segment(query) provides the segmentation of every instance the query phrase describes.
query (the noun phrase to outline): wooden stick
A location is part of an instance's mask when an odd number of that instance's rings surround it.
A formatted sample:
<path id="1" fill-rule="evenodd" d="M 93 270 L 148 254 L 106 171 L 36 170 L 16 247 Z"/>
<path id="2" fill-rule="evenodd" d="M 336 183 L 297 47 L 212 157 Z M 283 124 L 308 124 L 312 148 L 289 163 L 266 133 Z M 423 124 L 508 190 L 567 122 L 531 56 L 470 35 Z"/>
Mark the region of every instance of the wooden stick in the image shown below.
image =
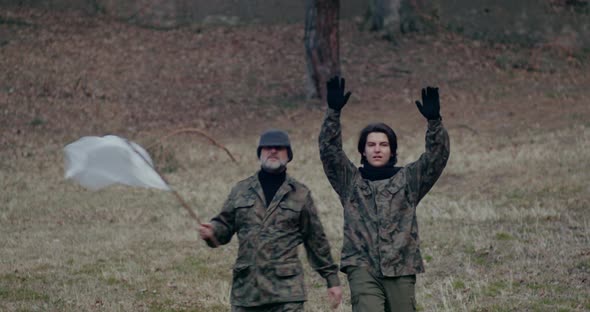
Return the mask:
<path id="1" fill-rule="evenodd" d="M 154 168 L 155 171 L 170 188 L 170 190 L 180 203 L 187 211 L 192 218 L 200 225 L 202 224 L 202 223 L 197 215 L 194 211 L 180 195 L 176 190 L 172 188 L 164 176 L 163 176 Z"/>
<path id="2" fill-rule="evenodd" d="M 199 218 L 196 214 L 188 205 L 184 199 L 180 196 L 178 192 L 171 187 L 170 184 L 166 178 L 159 172 L 157 168 L 150 163 L 142 154 L 138 152 L 132 144 L 127 140 L 126 141 L 126 142 L 131 149 L 151 168 L 155 171 L 166 184 L 177 199 L 181 204 L 188 212 L 195 221 L 200 225 L 201 225 L 200 219 Z"/>
<path id="3" fill-rule="evenodd" d="M 167 179 L 158 171 L 156 167 L 151 164 L 142 154 L 138 152 L 132 144 L 127 140 L 125 140 L 128 145 L 135 153 L 141 157 L 146 164 L 154 170 L 166 184 L 169 188 L 172 193 L 193 219 L 200 225 L 203 225 L 199 217 L 194 211 L 180 195 L 176 190 L 171 187 Z M 220 244 L 214 235 L 211 239 L 212 242 L 215 247 L 219 246 Z"/>
<path id="4" fill-rule="evenodd" d="M 172 136 L 182 133 L 190 132 L 197 133 L 208 139 L 212 144 L 224 150 L 229 157 L 231 158 L 234 163 L 238 162 L 228 149 L 223 145 L 219 143 L 208 134 L 202 130 L 195 128 L 181 128 L 173 131 L 161 137 L 154 143 L 146 148 L 149 149 L 158 144 L 162 141 Z"/>

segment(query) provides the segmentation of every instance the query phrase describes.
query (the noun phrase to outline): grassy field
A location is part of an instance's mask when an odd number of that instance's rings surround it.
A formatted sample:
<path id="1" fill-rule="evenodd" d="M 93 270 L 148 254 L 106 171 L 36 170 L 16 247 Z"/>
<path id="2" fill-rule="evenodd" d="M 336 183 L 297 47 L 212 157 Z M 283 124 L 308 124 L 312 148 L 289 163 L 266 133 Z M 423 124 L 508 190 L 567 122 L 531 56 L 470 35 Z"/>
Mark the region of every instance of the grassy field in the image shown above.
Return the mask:
<path id="1" fill-rule="evenodd" d="M 298 25 L 160 32 L 137 29 L 110 21 L 88 20 L 75 16 L 40 16 L 35 12 L 10 12 L 11 19 L 46 27 L 32 27 L 17 23 L 0 25 L 9 39 L 0 52 L 0 109 L 0 311 L 229 311 L 231 268 L 237 252 L 236 240 L 219 249 L 211 249 L 198 239 L 197 226 L 169 192 L 115 186 L 92 193 L 64 179 L 62 146 L 83 135 L 121 134 L 147 147 L 167 130 L 191 125 L 208 131 L 238 159 L 237 165 L 222 151 L 195 135 L 177 135 L 150 149 L 159 168 L 204 221 L 216 214 L 234 183 L 258 170 L 254 152 L 259 132 L 268 126 L 282 127 L 291 133 L 295 155 L 288 172 L 311 188 L 336 259 L 342 244 L 342 213 L 336 196 L 323 174 L 317 148 L 317 136 L 323 115 L 323 104 L 303 99 L 300 85 L 305 69 L 300 44 L 291 38 L 302 34 Z M 584 58 L 543 50 L 544 63 L 530 62 L 528 68 L 512 66 L 511 59 L 526 60 L 531 50 L 472 42 L 446 33 L 437 38 L 409 37 L 395 47 L 346 23 L 343 27 L 343 68 L 354 95 L 343 113 L 344 148 L 351 159 L 360 160 L 355 150 L 358 130 L 370 121 L 384 120 L 398 132 L 400 164 L 406 164 L 418 158 L 424 147 L 425 123 L 412 102 L 426 82 L 441 86 L 442 115 L 451 137 L 451 158 L 441 178 L 417 209 L 427 273 L 418 276 L 417 297 L 420 311 L 590 311 L 590 186 L 590 99 L 588 65 Z M 324 281 L 305 264 L 309 311 L 328 311 Z M 231 65 L 221 65 L 230 52 L 212 53 L 227 36 L 249 53 L 236 50 Z M 110 55 L 125 52 L 125 44 L 137 48 L 137 58 L 121 63 Z M 172 70 L 177 76 L 170 78 L 167 71 L 133 73 L 133 63 Z M 347 283 L 342 311 L 351 311 Z M 158 39 L 167 41 L 166 52 L 155 49 Z M 202 43 L 187 53 L 187 39 Z M 219 64 L 210 71 L 201 71 L 203 64 Z M 192 93 L 193 98 L 186 103 L 175 101 Z M 182 62 L 196 66 L 183 73 Z M 89 58 L 102 66 L 88 68 Z M 222 90 L 210 95 L 215 82 Z M 277 62 L 271 49 L 282 53 Z M 73 23 L 77 28 L 70 29 L 60 23 Z M 84 72 L 81 84 L 76 84 L 79 73 Z M 126 69 L 115 75 L 117 65 Z M 199 66 L 190 55 L 198 54 Z M 112 51 L 106 37 L 115 42 Z M 200 84 L 187 92 L 188 85 Z"/>

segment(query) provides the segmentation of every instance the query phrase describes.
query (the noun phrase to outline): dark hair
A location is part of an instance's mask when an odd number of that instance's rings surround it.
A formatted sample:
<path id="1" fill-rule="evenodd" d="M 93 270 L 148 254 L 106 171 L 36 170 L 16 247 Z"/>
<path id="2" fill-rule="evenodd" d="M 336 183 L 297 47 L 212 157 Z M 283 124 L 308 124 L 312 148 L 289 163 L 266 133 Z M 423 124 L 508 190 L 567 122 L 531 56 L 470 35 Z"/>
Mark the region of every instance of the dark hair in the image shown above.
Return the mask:
<path id="1" fill-rule="evenodd" d="M 387 136 L 389 143 L 391 152 L 391 156 L 390 160 L 388 164 L 392 166 L 396 164 L 397 160 L 397 137 L 395 133 L 392 128 L 387 125 L 383 123 L 373 123 L 368 125 L 364 128 L 360 132 L 358 144 L 358 151 L 361 155 L 361 162 L 363 165 L 367 163 L 366 157 L 363 155 L 368 135 L 371 133 L 378 132 L 383 133 Z"/>

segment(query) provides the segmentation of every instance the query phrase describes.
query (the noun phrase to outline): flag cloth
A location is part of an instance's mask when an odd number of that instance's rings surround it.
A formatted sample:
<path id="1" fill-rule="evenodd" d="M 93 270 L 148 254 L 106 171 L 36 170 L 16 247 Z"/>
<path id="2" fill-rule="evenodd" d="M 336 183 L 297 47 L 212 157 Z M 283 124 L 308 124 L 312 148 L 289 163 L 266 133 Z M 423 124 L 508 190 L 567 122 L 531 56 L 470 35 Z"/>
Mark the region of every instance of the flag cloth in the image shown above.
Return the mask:
<path id="1" fill-rule="evenodd" d="M 74 180 L 84 187 L 93 190 L 97 190 L 113 184 L 120 184 L 165 190 L 172 190 L 154 168 L 152 160 L 148 153 L 139 145 L 133 142 L 114 135 L 107 135 L 102 137 L 92 136 L 86 136 L 64 147 L 65 159 L 65 178 Z"/>

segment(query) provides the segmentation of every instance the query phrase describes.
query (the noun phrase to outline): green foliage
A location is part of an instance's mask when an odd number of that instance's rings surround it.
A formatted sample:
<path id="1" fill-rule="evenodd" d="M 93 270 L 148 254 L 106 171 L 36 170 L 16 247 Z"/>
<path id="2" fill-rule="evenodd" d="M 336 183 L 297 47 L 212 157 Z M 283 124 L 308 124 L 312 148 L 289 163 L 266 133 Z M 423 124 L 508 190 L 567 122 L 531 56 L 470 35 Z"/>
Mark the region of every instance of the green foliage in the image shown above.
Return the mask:
<path id="1" fill-rule="evenodd" d="M 25 21 L 21 19 L 18 19 L 0 16 L 0 25 L 17 26 L 32 26 L 32 24 Z"/>
<path id="2" fill-rule="evenodd" d="M 527 288 L 534 290 L 537 290 L 545 288 L 543 287 L 545 286 L 538 283 L 528 283 L 526 284 Z"/>
<path id="3" fill-rule="evenodd" d="M 564 10 L 570 13 L 579 14 L 590 14 L 590 2 L 587 0 L 558 0 L 556 1 L 551 1 L 551 5 L 556 11 L 557 14 L 560 10 Z"/>
<path id="4" fill-rule="evenodd" d="M 586 273 L 590 273 L 590 259 L 583 259 L 577 263 L 575 267 L 579 270 Z"/>
<path id="5" fill-rule="evenodd" d="M 119 284 L 121 281 L 118 279 L 112 276 L 110 276 L 106 278 L 106 282 L 108 285 L 112 285 Z"/>
<path id="6" fill-rule="evenodd" d="M 35 117 L 29 124 L 34 127 L 43 125 L 44 123 L 45 125 L 45 121 L 42 118 L 38 117 Z"/>
<path id="7" fill-rule="evenodd" d="M 512 308 L 508 307 L 505 305 L 498 304 L 494 304 L 489 309 L 479 310 L 476 311 L 482 311 L 499 312 L 506 312 L 513 311 Z"/>
<path id="8" fill-rule="evenodd" d="M 199 278 L 230 278 L 231 276 L 230 272 L 227 268 L 221 267 L 212 267 L 205 259 L 201 259 L 193 256 L 188 256 L 181 262 L 173 265 L 172 269 L 178 272 L 185 274 L 193 274 Z"/>
<path id="9" fill-rule="evenodd" d="M 294 109 L 298 107 L 298 103 L 294 101 L 288 100 L 290 99 L 284 99 L 286 100 L 277 102 L 277 105 L 280 107 L 287 109 Z"/>
<path id="10" fill-rule="evenodd" d="M 99 259 L 95 262 L 82 265 L 79 269 L 74 272 L 75 275 L 86 275 L 97 276 L 101 274 L 105 270 L 107 265 L 106 260 L 102 259 Z"/>
<path id="11" fill-rule="evenodd" d="M 14 273 L 9 273 L 0 276 L 0 282 L 11 284 L 15 284 L 14 283 L 26 280 L 26 277 L 20 276 Z"/>
<path id="12" fill-rule="evenodd" d="M 91 0 L 90 2 L 92 6 L 96 13 L 101 14 L 107 14 L 105 6 L 100 2 L 102 1 L 95 0 Z"/>
<path id="13" fill-rule="evenodd" d="M 150 302 L 149 307 L 149 311 L 152 312 L 198 312 L 202 311 L 219 312 L 223 312 L 227 311 L 228 307 L 222 304 L 216 303 L 206 306 L 201 306 L 200 304 L 196 307 L 192 305 L 189 307 L 183 306 L 170 299 L 166 299 L 162 301 L 156 301 Z"/>
<path id="14" fill-rule="evenodd" d="M 465 30 L 463 25 L 455 25 L 451 23 L 448 23 L 446 26 L 447 31 L 459 33 L 457 34 L 463 34 Z"/>
<path id="15" fill-rule="evenodd" d="M 474 246 L 466 246 L 464 250 L 466 254 L 470 257 L 473 262 L 478 265 L 488 265 L 489 263 L 488 257 L 489 253 L 490 252 L 486 249 L 478 249 L 476 250 Z"/>
<path id="16" fill-rule="evenodd" d="M 183 273 L 190 273 L 203 272 L 207 271 L 207 264 L 203 261 L 202 260 L 192 256 L 189 256 L 184 259 L 181 263 L 175 265 L 174 268 L 176 270 Z"/>
<path id="17" fill-rule="evenodd" d="M 452 282 L 452 286 L 454 290 L 461 290 L 466 288 L 464 281 L 460 280 L 455 280 Z"/>
<path id="18" fill-rule="evenodd" d="M 528 56 L 518 52 L 512 52 L 508 51 L 510 52 L 506 52 L 496 55 L 495 60 L 496 66 L 504 70 L 517 69 L 522 69 L 532 71 L 533 67 Z"/>
<path id="19" fill-rule="evenodd" d="M 12 287 L 8 288 L 0 287 L 0 299 L 8 301 L 35 301 L 39 300 L 44 301 L 49 301 L 49 296 L 45 294 L 41 293 L 25 287 Z"/>
<path id="20" fill-rule="evenodd" d="M 503 291 L 507 290 L 509 285 L 504 281 L 495 281 L 489 284 L 488 284 L 486 288 L 484 288 L 484 294 L 487 296 L 496 297 L 500 295 Z"/>
<path id="21" fill-rule="evenodd" d="M 586 64 L 590 58 L 590 49 L 589 47 L 585 47 L 585 48 L 574 50 L 572 54 L 572 57 L 580 63 L 582 64 Z"/>
<path id="22" fill-rule="evenodd" d="M 497 232 L 495 236 L 496 240 L 504 241 L 513 240 L 514 238 L 513 236 L 508 233 L 502 232 Z"/>

